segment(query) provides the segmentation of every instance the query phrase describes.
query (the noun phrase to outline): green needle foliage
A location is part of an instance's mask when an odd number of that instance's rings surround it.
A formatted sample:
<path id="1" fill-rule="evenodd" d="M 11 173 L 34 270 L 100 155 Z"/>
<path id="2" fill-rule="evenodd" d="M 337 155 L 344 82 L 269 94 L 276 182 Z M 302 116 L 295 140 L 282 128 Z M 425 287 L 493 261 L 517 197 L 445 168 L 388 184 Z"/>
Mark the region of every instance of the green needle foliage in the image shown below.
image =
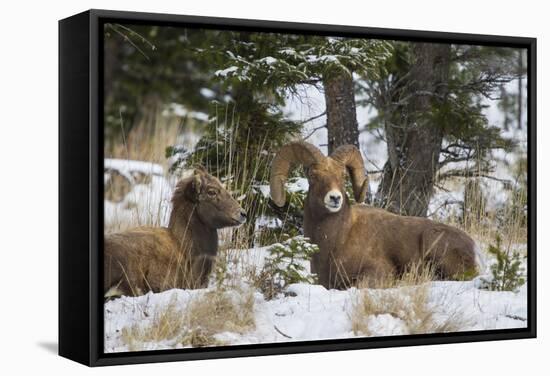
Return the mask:
<path id="1" fill-rule="evenodd" d="M 268 300 L 272 299 L 284 290 L 286 286 L 296 283 L 302 283 L 317 284 L 317 276 L 308 272 L 302 263 L 309 262 L 314 254 L 319 251 L 318 246 L 309 242 L 308 238 L 301 236 L 297 236 L 287 240 L 282 243 L 275 244 L 268 249 L 269 255 L 266 257 L 260 280 L 262 285 L 260 288 Z"/>
<path id="2" fill-rule="evenodd" d="M 496 236 L 496 245 L 490 245 L 488 251 L 492 255 L 496 258 L 497 263 L 491 266 L 492 279 L 489 283 L 488 289 L 495 291 L 512 291 L 516 292 L 525 282 L 524 268 L 522 266 L 523 257 L 518 251 L 506 251 L 502 250 L 500 236 Z"/>

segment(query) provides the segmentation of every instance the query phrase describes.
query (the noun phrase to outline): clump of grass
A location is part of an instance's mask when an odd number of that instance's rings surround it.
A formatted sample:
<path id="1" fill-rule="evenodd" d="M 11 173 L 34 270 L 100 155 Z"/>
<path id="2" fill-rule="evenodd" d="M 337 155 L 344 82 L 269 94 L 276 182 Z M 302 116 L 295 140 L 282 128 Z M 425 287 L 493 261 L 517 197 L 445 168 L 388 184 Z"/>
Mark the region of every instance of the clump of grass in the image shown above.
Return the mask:
<path id="1" fill-rule="evenodd" d="M 352 330 L 357 335 L 371 336 L 376 334 L 371 327 L 370 319 L 374 316 L 389 314 L 391 316 L 402 321 L 407 329 L 408 334 L 414 334 L 444 332 L 452 332 L 458 330 L 466 325 L 466 321 L 461 311 L 456 310 L 447 316 L 439 315 L 437 308 L 444 302 L 430 303 L 430 283 L 434 278 L 434 269 L 430 266 L 413 265 L 409 268 L 400 277 L 388 277 L 370 284 L 372 288 L 365 282 L 359 284 L 360 292 L 357 300 L 352 307 L 351 316 Z"/>
<path id="2" fill-rule="evenodd" d="M 213 290 L 200 295 L 185 306 L 178 305 L 175 294 L 170 303 L 158 309 L 145 325 L 137 323 L 121 330 L 121 339 L 130 351 L 146 350 L 149 344 L 160 344 L 167 347 L 200 347 L 222 345 L 226 344 L 215 336 L 223 332 L 232 332 L 242 334 L 255 329 L 254 309 L 254 297 L 252 291 L 242 291 L 234 290 L 230 293 L 223 290 Z"/>
<path id="3" fill-rule="evenodd" d="M 127 346 L 130 351 L 137 351 L 146 349 L 147 343 L 157 343 L 163 341 L 172 341 L 183 333 L 186 329 L 185 316 L 185 312 L 178 307 L 175 294 L 167 305 L 156 311 L 146 325 L 135 324 L 121 329 L 121 340 Z"/>
<path id="4" fill-rule="evenodd" d="M 190 305 L 188 315 L 188 326 L 192 328 L 200 328 L 202 334 L 208 337 L 213 337 L 215 334 L 223 332 L 233 332 L 241 334 L 251 331 L 255 328 L 254 311 L 254 297 L 251 291 L 246 292 L 234 290 L 232 294 L 219 290 L 215 290 L 205 294 L 201 299 L 194 300 Z"/>
<path id="5" fill-rule="evenodd" d="M 170 145 L 179 144 L 182 139 L 182 135 L 190 131 L 199 133 L 201 128 L 196 126 L 192 122 L 184 121 L 178 116 L 172 116 L 164 115 L 160 112 L 154 112 L 149 115 L 150 121 L 143 119 L 135 124 L 129 132 L 122 132 L 114 138 L 106 140 L 105 147 L 105 156 L 111 158 L 115 158 L 148 161 L 167 166 L 167 161 L 165 157 L 165 151 L 166 145 Z M 121 128 L 123 128 L 123 119 L 120 118 Z"/>

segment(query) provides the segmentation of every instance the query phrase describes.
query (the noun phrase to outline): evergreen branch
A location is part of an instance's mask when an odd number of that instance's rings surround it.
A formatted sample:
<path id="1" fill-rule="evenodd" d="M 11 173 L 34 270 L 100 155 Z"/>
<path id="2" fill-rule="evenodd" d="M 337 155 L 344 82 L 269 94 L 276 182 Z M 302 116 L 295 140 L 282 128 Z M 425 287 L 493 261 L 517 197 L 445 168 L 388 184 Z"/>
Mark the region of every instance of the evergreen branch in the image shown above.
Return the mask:
<path id="1" fill-rule="evenodd" d="M 142 42 L 148 44 L 152 50 L 156 50 L 156 46 L 143 36 L 135 31 L 123 25 L 117 23 L 116 25 L 121 28 L 128 31 L 130 33 L 140 38 Z"/>
<path id="2" fill-rule="evenodd" d="M 119 30 L 115 28 L 112 24 L 107 24 L 108 27 L 115 32 L 121 36 L 125 41 L 129 43 L 142 55 L 149 61 L 150 61 L 150 59 L 148 55 L 136 44 L 132 41 L 130 37 L 126 35 Z"/>

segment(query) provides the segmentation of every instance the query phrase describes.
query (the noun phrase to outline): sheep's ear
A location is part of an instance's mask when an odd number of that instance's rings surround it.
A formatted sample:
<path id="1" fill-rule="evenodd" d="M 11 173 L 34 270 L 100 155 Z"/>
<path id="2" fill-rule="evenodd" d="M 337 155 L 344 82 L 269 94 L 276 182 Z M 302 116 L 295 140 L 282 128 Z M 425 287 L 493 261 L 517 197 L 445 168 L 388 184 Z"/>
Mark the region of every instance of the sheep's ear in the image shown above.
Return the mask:
<path id="1" fill-rule="evenodd" d="M 200 174 L 206 174 L 207 172 L 206 168 L 202 165 L 201 166 L 200 164 L 195 166 L 194 173 L 195 175 Z"/>
<path id="2" fill-rule="evenodd" d="M 188 185 L 186 191 L 186 195 L 190 200 L 194 202 L 198 201 L 201 190 L 202 185 L 202 181 L 201 174 L 199 173 L 195 173 L 192 180 L 191 181 Z"/>

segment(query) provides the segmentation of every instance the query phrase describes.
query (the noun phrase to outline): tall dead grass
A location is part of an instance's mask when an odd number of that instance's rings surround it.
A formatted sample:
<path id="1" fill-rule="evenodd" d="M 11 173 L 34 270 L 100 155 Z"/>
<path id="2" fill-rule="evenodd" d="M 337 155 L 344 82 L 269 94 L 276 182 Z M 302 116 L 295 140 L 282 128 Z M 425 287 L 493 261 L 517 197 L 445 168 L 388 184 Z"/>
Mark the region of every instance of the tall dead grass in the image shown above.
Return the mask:
<path id="1" fill-rule="evenodd" d="M 437 310 L 443 302 L 432 302 L 430 292 L 430 282 L 434 280 L 434 268 L 430 266 L 423 266 L 419 265 L 413 265 L 400 277 L 389 276 L 370 284 L 365 281 L 359 284 L 359 294 L 352 307 L 350 317 L 353 332 L 357 335 L 373 336 L 381 335 L 373 330 L 371 319 L 381 315 L 387 315 L 400 320 L 406 328 L 408 334 L 420 334 L 457 331 L 466 326 L 467 322 L 463 313 L 457 309 L 443 315 Z"/>
<path id="2" fill-rule="evenodd" d="M 181 118 L 176 116 L 168 116 L 159 112 L 151 114 L 151 119 L 141 121 L 137 124 L 127 133 L 121 131 L 117 139 L 108 141 L 105 146 L 105 156 L 109 158 L 114 158 L 147 161 L 164 165 L 166 162 L 165 151 L 166 147 L 180 143 L 187 128 Z"/>
<path id="3" fill-rule="evenodd" d="M 174 294 L 169 304 L 157 307 L 157 310 L 145 325 L 138 323 L 121 329 L 121 339 L 130 351 L 146 350 L 150 344 L 172 347 L 199 347 L 225 345 L 224 341 L 215 336 L 220 333 L 229 332 L 242 334 L 255 330 L 254 307 L 254 297 L 251 291 L 236 290 L 228 291 L 216 289 L 199 295 L 191 300 L 189 304 L 182 306 L 177 301 Z"/>
<path id="4" fill-rule="evenodd" d="M 234 115 L 227 113 L 225 121 L 215 124 L 227 137 L 220 136 L 215 144 L 216 154 L 226 156 L 215 161 L 215 165 L 205 165 L 208 172 L 219 171 L 222 165 L 227 172 L 225 177 L 217 176 L 234 195 L 252 218 L 262 217 L 266 213 L 268 199 L 260 200 L 258 195 L 262 188 L 250 184 L 250 176 L 259 176 L 259 180 L 268 181 L 269 168 L 264 168 L 270 164 L 271 155 L 266 150 L 269 139 L 263 140 L 265 147 L 261 145 L 250 152 L 247 136 L 245 145 L 237 145 L 239 124 Z M 132 128 L 128 134 L 121 133 L 119 138 L 105 145 L 105 157 L 144 161 L 160 164 L 167 172 L 169 167 L 165 152 L 168 146 L 183 144 L 191 151 L 202 134 L 194 126 L 185 126 L 181 118 L 157 112 Z M 237 228 L 228 228 L 220 231 L 221 249 L 247 248 L 256 241 L 260 243 L 262 234 L 255 231 L 255 223 L 251 221 Z M 139 205 L 129 204 L 125 209 L 136 212 L 134 216 L 122 216 L 109 225 L 109 231 L 124 229 L 152 223 L 159 223 L 158 219 L 164 215 L 162 208 L 154 205 L 145 213 L 139 211 Z M 113 187 L 111 183 L 105 197 L 116 196 L 114 202 L 121 202 L 123 198 L 118 191 L 128 192 L 132 187 Z M 205 148 L 196 152 L 210 153 L 209 149 Z M 151 220 L 143 220 L 144 215 L 149 215 Z M 169 177 L 174 182 L 174 177 Z M 154 197 L 153 191 L 150 197 Z"/>

